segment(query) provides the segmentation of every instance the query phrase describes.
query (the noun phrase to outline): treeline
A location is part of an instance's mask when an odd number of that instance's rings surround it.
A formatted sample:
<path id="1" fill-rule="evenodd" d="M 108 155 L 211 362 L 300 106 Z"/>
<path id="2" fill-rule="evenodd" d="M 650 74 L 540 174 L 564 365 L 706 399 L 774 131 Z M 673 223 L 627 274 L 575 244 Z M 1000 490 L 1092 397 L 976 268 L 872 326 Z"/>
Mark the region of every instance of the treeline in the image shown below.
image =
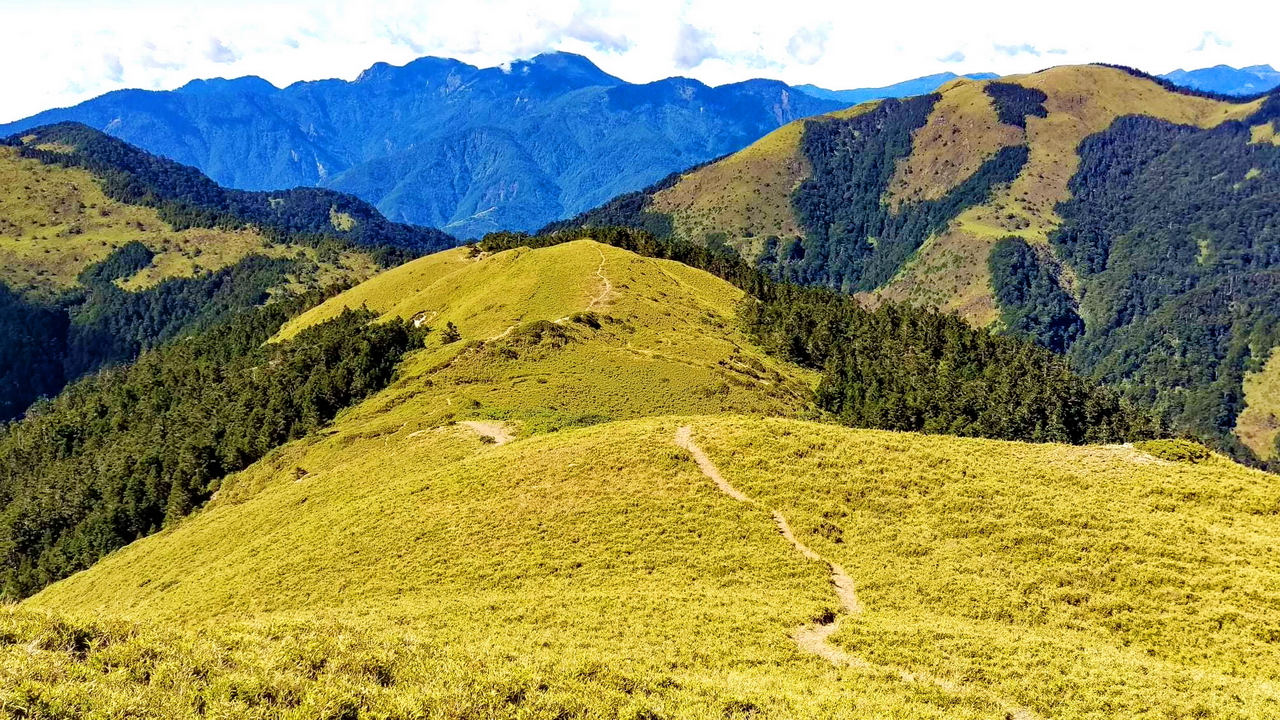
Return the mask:
<path id="1" fill-rule="evenodd" d="M 1026 87 L 1017 84 L 992 81 L 984 85 L 984 91 L 991 97 L 1001 123 L 1025 128 L 1027 117 L 1047 117 L 1048 112 L 1043 104 L 1048 98 L 1047 94 L 1040 90 Z"/>
<path id="2" fill-rule="evenodd" d="M 1154 436 L 1161 430 L 1151 418 L 1120 399 L 1117 394 L 1073 373 L 1064 359 L 1023 339 L 997 336 L 969 326 L 957 316 L 888 302 L 871 311 L 853 298 L 832 290 L 778 283 L 737 256 L 681 241 L 656 239 L 647 232 L 626 228 L 583 228 L 536 236 L 500 232 L 486 236 L 480 246 L 492 252 L 517 247 L 543 247 L 586 237 L 651 257 L 676 260 L 710 272 L 736 285 L 758 301 L 748 305 L 744 317 L 745 330 L 772 353 L 823 373 L 816 397 L 818 406 L 852 426 L 1043 442 L 1120 442 Z"/>
<path id="3" fill-rule="evenodd" d="M 1253 118 L 1205 130 L 1144 117 L 1126 117 L 1080 144 L 1081 168 L 1069 184 L 1072 199 L 1057 208 L 1065 222 L 1050 240 L 1077 272 L 1089 327 L 1069 351 L 1074 366 L 1152 406 L 1178 428 L 1187 428 L 1244 460 L 1252 457 L 1231 432 L 1245 403 L 1242 386 L 1245 373 L 1257 369 L 1280 340 L 1280 158 L 1280 146 L 1251 142 L 1250 126 L 1273 119 L 1280 105 L 1273 96 Z"/>
<path id="4" fill-rule="evenodd" d="M 87 567 L 106 554 L 178 520 L 209 499 L 221 477 L 250 465 L 271 449 L 323 426 L 340 410 L 388 385 L 401 355 L 421 345 L 424 332 L 404 322 L 373 323 L 369 311 L 347 311 L 338 318 L 306 330 L 289 342 L 263 345 L 289 317 L 323 298 L 319 292 L 240 313 L 216 330 L 143 354 L 133 365 L 104 371 L 73 384 L 55 399 L 35 405 L 24 420 L 0 429 L 0 591 L 8 599 L 23 598 L 52 582 Z"/>
<path id="5" fill-rule="evenodd" d="M 117 201 L 156 208 L 160 218 L 179 230 L 194 227 L 237 228 L 252 225 L 274 240 L 315 245 L 328 238 L 368 250 L 383 267 L 390 267 L 421 255 L 455 246 L 455 239 L 439 230 L 390 222 L 375 207 L 351 195 L 314 187 L 268 192 L 239 191 L 222 187 L 196 169 L 149 153 L 82 124 L 69 122 L 36 128 L 0 141 L 18 149 L 21 155 L 51 164 L 84 168 L 99 179 L 107 196 Z M 56 145 L 58 150 L 38 148 L 44 144 Z M 21 139 L 35 135 L 31 143 Z"/>
<path id="6" fill-rule="evenodd" d="M 1027 146 L 1003 147 L 971 176 L 942 198 L 903 204 L 895 211 L 883 201 L 899 160 L 911 152 L 912 133 L 924 125 L 940 95 L 934 94 L 903 100 L 884 100 L 876 109 L 855 117 L 807 123 L 800 144 L 814 171 L 795 191 L 791 200 L 805 235 L 801 245 L 782 249 L 772 260 L 776 277 L 808 285 L 824 285 L 847 292 L 872 290 L 889 281 L 931 234 L 939 232 L 964 209 L 987 200 L 996 184 L 1012 182 L 1028 160 Z"/>

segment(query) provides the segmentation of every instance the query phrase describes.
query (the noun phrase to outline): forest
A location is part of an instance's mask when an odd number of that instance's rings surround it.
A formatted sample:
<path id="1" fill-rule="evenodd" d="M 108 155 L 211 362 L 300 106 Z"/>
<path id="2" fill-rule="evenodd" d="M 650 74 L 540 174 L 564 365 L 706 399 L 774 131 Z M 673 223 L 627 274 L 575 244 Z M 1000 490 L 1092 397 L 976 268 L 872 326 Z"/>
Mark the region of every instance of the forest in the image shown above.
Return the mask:
<path id="1" fill-rule="evenodd" d="M 930 309 L 887 303 L 869 311 L 851 297 L 830 289 L 777 282 L 736 255 L 677 240 L 656 238 L 645 231 L 619 227 L 593 227 L 532 236 L 518 233 L 495 233 L 484 237 L 479 246 L 488 251 L 552 245 L 586 237 L 650 257 L 676 260 L 711 273 L 736 285 L 755 300 L 744 305 L 743 328 L 770 353 L 823 373 L 815 398 L 819 407 L 850 426 L 1041 442 L 1121 442 L 1158 436 L 1164 432 L 1157 420 L 1098 383 L 1073 373 L 1065 359 L 1025 339 L 994 335 L 984 329 L 975 329 L 956 316 Z"/>
<path id="2" fill-rule="evenodd" d="M 1149 404 L 1177 427 L 1189 429 L 1241 458 L 1251 457 L 1231 432 L 1244 403 L 1242 384 L 1243 373 L 1260 368 L 1269 350 L 1280 343 L 1280 183 L 1280 146 L 1251 142 L 1251 126 L 1273 118 L 1280 105 L 1274 97 L 1248 122 L 1229 122 L 1209 131 L 1142 117 L 1126 117 L 1081 144 L 1081 167 L 1069 186 L 1074 199 L 1058 207 L 1064 224 L 1051 238 L 1060 255 L 1077 271 L 1084 299 L 1080 313 L 1090 320 L 1085 331 L 1071 347 L 1068 355 L 1077 369 L 1123 390 L 1131 397 Z"/>
<path id="3" fill-rule="evenodd" d="M 0 422 L 17 417 L 38 397 L 52 397 L 67 383 L 101 368 L 130 361 L 139 353 L 223 323 L 237 313 L 270 300 L 270 290 L 285 283 L 290 275 L 305 275 L 305 259 L 292 260 L 251 255 L 226 268 L 188 278 L 172 278 L 145 290 L 134 292 L 123 290 L 112 281 L 133 272 L 150 253 L 141 243 L 131 243 L 115 250 L 101 262 L 86 269 L 80 276 L 81 287 L 46 305 L 24 298 L 0 283 L 0 328 L 7 329 L 6 342 L 0 352 L 0 388 L 6 389 L 0 401 Z"/>
<path id="4" fill-rule="evenodd" d="M 1013 236 L 1002 239 L 994 246 L 988 260 L 995 295 L 1001 309 L 1001 325 L 1005 332 L 1030 338 L 1042 346 L 1063 354 L 1085 330 L 1085 323 L 1078 313 L 1074 298 L 1064 289 L 1060 271 L 1048 253 L 1042 255 L 1023 239 Z"/>
<path id="5" fill-rule="evenodd" d="M 108 553 L 181 519 L 210 498 L 222 477 L 248 466 L 272 449 L 322 427 L 340 410 L 388 385 L 403 354 L 420 346 L 428 330 L 400 321 L 373 323 L 369 311 L 352 311 L 302 332 L 291 341 L 263 345 L 289 317 L 323 300 L 329 293 L 316 291 L 262 307 L 245 310 L 187 340 L 143 353 L 133 364 L 101 371 L 74 383 L 54 399 L 38 402 L 23 420 L 0 429 L 0 596 L 16 600 L 89 565 Z"/>

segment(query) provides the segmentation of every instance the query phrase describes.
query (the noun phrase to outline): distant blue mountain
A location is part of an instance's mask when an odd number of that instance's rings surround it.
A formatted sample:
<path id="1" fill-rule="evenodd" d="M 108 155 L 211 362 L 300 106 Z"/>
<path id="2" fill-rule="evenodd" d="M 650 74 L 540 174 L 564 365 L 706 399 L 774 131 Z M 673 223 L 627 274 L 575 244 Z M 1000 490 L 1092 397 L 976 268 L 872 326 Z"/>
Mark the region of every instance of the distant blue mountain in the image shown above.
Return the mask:
<path id="1" fill-rule="evenodd" d="M 715 87 L 682 77 L 645 84 L 629 84 L 601 70 L 583 56 L 552 52 L 502 68 L 481 69 L 456 60 L 425 56 L 400 68 L 379 62 L 353 81 L 329 80 L 296 83 L 280 90 L 261 78 L 196 80 L 172 92 L 125 90 L 0 126 L 0 137 L 48 123 L 77 121 L 174 160 L 197 167 L 222 185 L 250 191 L 320 185 L 352 194 L 372 203 L 390 220 L 438 227 L 464 239 L 497 229 L 530 230 L 600 204 L 623 192 L 639 189 L 673 172 L 740 149 L 788 121 L 845 107 L 845 101 L 816 98 L 775 80 L 754 80 Z"/>
<path id="2" fill-rule="evenodd" d="M 1224 64 L 1212 67 L 1188 71 L 1179 69 L 1160 77 L 1181 86 L 1198 90 L 1233 95 L 1250 95 L 1267 92 L 1280 86 L 1280 73 L 1268 65 L 1257 65 L 1237 69 Z"/>
<path id="3" fill-rule="evenodd" d="M 842 102 L 851 105 L 878 99 L 908 97 L 926 94 L 959 77 L 963 77 L 976 80 L 993 79 L 1000 76 L 992 73 L 974 73 L 961 76 L 949 72 L 945 72 L 905 81 L 884 87 L 841 90 L 830 90 L 811 85 L 800 85 L 795 88 L 817 98 Z"/>

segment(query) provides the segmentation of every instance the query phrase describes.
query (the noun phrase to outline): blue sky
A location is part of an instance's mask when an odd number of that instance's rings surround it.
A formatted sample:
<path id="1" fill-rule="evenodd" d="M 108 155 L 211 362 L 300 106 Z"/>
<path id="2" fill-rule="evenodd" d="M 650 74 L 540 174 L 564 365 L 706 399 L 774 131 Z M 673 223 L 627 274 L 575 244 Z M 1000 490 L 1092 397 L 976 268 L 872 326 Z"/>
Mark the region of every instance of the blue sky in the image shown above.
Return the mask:
<path id="1" fill-rule="evenodd" d="M 300 1 L 296 0 L 158 2 L 154 0 L 0 0 L 0 14 L 8 28 L 0 52 L 0 122 L 126 87 L 172 89 L 195 77 L 262 76 L 277 84 L 332 77 L 351 79 L 375 61 L 402 64 L 420 55 L 443 55 L 489 67 L 557 48 L 585 54 L 610 73 L 635 82 L 685 74 L 715 85 L 758 76 L 837 89 L 881 85 L 934 72 L 1027 72 L 1058 64 L 1101 61 L 1131 64 L 1156 73 L 1220 64 L 1280 64 L 1280 48 L 1271 36 L 1280 24 L 1280 2 L 1216 2 L 1189 13 L 1171 3 L 1082 0 L 1073 3 L 975 2 L 837 2 L 809 0 L 537 0 Z"/>

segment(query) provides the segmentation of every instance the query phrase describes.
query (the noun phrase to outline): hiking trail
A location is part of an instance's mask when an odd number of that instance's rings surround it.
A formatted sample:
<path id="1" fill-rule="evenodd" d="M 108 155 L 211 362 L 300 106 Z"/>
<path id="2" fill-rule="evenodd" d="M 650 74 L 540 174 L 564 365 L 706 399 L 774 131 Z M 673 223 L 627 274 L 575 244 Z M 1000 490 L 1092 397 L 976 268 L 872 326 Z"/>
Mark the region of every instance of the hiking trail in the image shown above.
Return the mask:
<path id="1" fill-rule="evenodd" d="M 802 652 L 818 656 L 834 664 L 860 668 L 879 668 L 892 672 L 905 682 L 917 682 L 931 684 L 951 693 L 960 693 L 971 689 L 985 694 L 1003 707 L 1006 720 L 1037 720 L 1038 716 L 1028 709 L 1017 706 L 991 694 L 941 677 L 885 666 L 877 666 L 862 658 L 850 654 L 828 641 L 839 629 L 841 617 L 837 616 L 800 627 L 791 635 Z M 784 515 L 778 510 L 771 510 L 772 517 L 781 535 L 804 557 L 828 566 L 843 613 L 847 615 L 861 614 L 863 609 L 857 597 L 854 581 L 837 563 L 827 559 L 807 546 L 796 537 Z M 715 483 L 720 490 L 737 501 L 763 507 L 758 502 L 730 484 L 700 446 L 692 439 L 692 426 L 686 425 L 678 429 L 674 438 L 676 444 L 690 453 L 703 474 Z"/>
<path id="2" fill-rule="evenodd" d="M 457 424 L 467 427 L 482 437 L 491 437 L 496 445 L 502 445 L 515 439 L 509 427 L 505 423 L 497 422 L 475 421 L 461 421 Z"/>
<path id="3" fill-rule="evenodd" d="M 597 305 L 602 304 L 613 291 L 613 286 L 611 282 L 605 274 L 604 269 L 606 260 L 603 251 L 597 246 L 600 257 L 600 263 L 596 271 L 596 275 L 600 278 L 604 285 L 604 287 L 600 294 L 591 300 L 587 306 L 586 311 L 594 309 Z"/>

